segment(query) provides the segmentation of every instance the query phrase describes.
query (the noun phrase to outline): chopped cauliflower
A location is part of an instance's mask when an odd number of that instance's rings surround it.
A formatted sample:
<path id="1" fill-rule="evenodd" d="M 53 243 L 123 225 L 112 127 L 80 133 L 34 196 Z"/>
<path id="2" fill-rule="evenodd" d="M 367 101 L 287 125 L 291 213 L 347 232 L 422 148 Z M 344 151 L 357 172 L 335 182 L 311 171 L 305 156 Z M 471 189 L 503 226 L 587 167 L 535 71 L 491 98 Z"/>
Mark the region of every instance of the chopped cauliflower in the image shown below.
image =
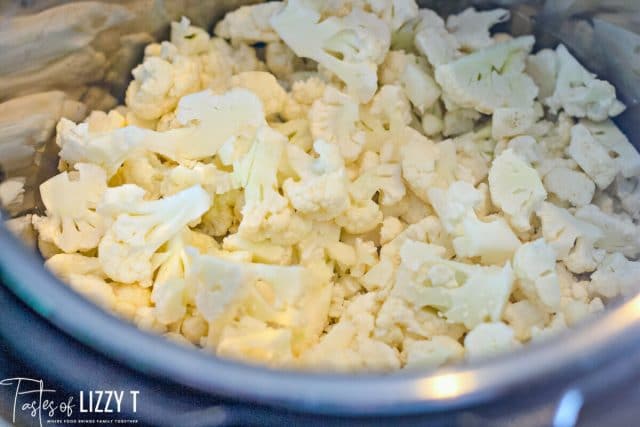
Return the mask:
<path id="1" fill-rule="evenodd" d="M 239 7 L 216 24 L 213 35 L 184 18 L 170 25 L 170 40 L 148 45 L 128 87 L 124 105 L 107 112 L 93 111 L 79 124 L 62 116 L 56 127 L 60 173 L 39 186 L 43 208 L 6 222 L 8 229 L 35 242 L 49 269 L 82 295 L 139 327 L 222 357 L 254 362 L 278 368 L 350 372 L 432 368 L 488 357 L 558 333 L 603 310 L 605 302 L 637 294 L 640 271 L 640 153 L 611 119 L 625 110 L 612 85 L 589 73 L 562 45 L 532 53 L 535 37 L 495 33 L 493 27 L 509 20 L 510 11 L 468 9 L 444 19 L 412 0 L 286 0 Z M 11 176 L 0 185 L 0 202 L 13 214 L 30 197 L 31 179 Z"/>

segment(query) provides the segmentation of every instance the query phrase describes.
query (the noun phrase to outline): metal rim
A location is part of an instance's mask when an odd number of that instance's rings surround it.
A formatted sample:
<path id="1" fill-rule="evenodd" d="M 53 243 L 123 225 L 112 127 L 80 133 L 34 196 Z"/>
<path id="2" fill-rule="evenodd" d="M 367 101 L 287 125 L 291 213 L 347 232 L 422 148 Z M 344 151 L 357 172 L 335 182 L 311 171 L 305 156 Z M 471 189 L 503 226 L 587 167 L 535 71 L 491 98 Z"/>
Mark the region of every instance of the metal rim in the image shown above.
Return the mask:
<path id="1" fill-rule="evenodd" d="M 203 352 L 180 347 L 158 336 L 151 335 L 105 312 L 68 288 L 45 269 L 40 258 L 20 244 L 2 224 L 0 230 L 0 271 L 6 280 L 5 285 L 31 308 L 65 333 L 103 354 L 137 371 L 210 393 L 310 412 L 353 415 L 391 414 L 441 411 L 455 409 L 485 402 L 533 381 L 563 378 L 568 381 L 595 368 L 640 348 L 640 295 L 598 317 L 586 322 L 568 333 L 539 344 L 483 362 L 475 362 L 433 371 L 418 371 L 393 374 L 369 374 L 349 375 L 309 373 L 275 370 L 222 359 Z"/>

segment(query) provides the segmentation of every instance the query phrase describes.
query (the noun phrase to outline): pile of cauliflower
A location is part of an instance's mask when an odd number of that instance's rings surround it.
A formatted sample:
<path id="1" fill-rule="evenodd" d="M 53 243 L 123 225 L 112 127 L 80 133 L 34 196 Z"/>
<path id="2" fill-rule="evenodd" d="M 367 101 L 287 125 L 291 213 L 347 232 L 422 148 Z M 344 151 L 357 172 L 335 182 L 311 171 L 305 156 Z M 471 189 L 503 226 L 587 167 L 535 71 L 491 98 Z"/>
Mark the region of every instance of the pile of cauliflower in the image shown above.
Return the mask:
<path id="1" fill-rule="evenodd" d="M 280 367 L 346 371 L 385 371 L 416 367 L 434 367 L 459 360 L 483 358 L 562 331 L 602 308 L 609 299 L 635 293 L 640 278 L 640 227 L 640 155 L 610 119 L 625 110 L 612 85 L 587 71 L 562 45 L 533 54 L 534 37 L 489 32 L 492 27 L 509 19 L 508 10 L 466 10 L 445 20 L 410 0 L 288 0 L 238 8 L 216 25 L 213 37 L 184 18 L 171 26 L 171 41 L 147 46 L 143 63 L 134 69 L 125 104 L 107 113 L 95 111 L 81 124 L 62 118 L 57 127 L 61 172 L 39 188 L 47 212 L 32 219 L 48 269 L 93 301 L 144 328 L 222 356 Z"/>

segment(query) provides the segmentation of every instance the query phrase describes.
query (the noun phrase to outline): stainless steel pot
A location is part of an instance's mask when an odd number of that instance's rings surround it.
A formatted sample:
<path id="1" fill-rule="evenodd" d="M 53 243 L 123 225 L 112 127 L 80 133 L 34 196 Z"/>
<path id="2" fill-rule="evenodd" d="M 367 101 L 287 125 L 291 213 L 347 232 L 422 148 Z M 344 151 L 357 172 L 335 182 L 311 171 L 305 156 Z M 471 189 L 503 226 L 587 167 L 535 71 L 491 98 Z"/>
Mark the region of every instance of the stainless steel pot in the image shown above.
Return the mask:
<path id="1" fill-rule="evenodd" d="M 69 361 L 102 360 L 104 372 L 125 372 L 130 381 L 150 381 L 152 393 L 162 395 L 163 388 L 173 390 L 173 400 L 185 395 L 201 409 L 194 417 L 170 418 L 168 398 L 154 402 L 156 412 L 167 416 L 149 416 L 152 424 L 181 425 L 213 425 L 255 422 L 257 412 L 273 423 L 318 421 L 300 414 L 324 414 L 336 417 L 367 417 L 368 422 L 389 423 L 387 416 L 412 416 L 406 422 L 422 421 L 437 425 L 576 425 L 604 425 L 602 407 L 639 398 L 640 356 L 640 296 L 613 306 L 602 315 L 561 336 L 491 360 L 422 372 L 407 372 L 390 375 L 332 375 L 278 371 L 220 359 L 201 352 L 186 349 L 146 333 L 106 313 L 69 289 L 45 270 L 39 255 L 16 240 L 4 226 L 0 226 L 0 335 L 18 357 L 44 369 L 62 384 L 83 385 Z M 0 164 L 5 178 L 25 176 L 27 193 L 22 204 L 9 209 L 12 216 L 38 209 L 37 185 L 55 172 L 55 153 L 50 140 L 55 122 L 62 114 L 82 115 L 88 109 L 110 106 L 125 87 L 129 69 L 139 61 L 142 45 L 166 35 L 167 23 L 183 14 L 193 17 L 196 24 L 209 25 L 225 10 L 242 2 L 234 1 L 190 1 L 152 0 L 104 2 L 117 11 L 92 23 L 85 38 L 76 38 L 70 50 L 64 27 L 51 19 L 83 20 L 87 15 L 71 13 L 69 2 L 48 0 L 25 2 L 0 1 L 0 113 Z M 628 109 L 618 122 L 635 144 L 640 134 L 640 3 L 634 0 L 488 1 L 442 1 L 420 2 L 445 13 L 470 5 L 511 7 L 514 17 L 506 30 L 518 34 L 535 32 L 540 48 L 562 41 L 591 69 L 614 83 Z M 67 91 L 48 98 L 38 111 L 20 109 L 23 95 L 54 89 Z M 25 329 L 47 341 L 57 356 L 46 359 L 35 353 Z M 636 407 L 626 404 L 616 415 L 623 415 Z M 99 62 L 90 67 L 86 58 Z M 50 341 L 52 335 L 60 336 L 60 341 Z M 625 401 L 616 393 L 625 390 Z M 623 418 L 622 425 L 636 420 Z M 229 415 L 244 413 L 244 419 Z M 90 3 L 73 2 L 75 7 Z M 71 66 L 89 67 L 80 71 Z M 607 417 L 607 426 L 616 423 Z M 217 409 L 205 410 L 212 403 Z"/>

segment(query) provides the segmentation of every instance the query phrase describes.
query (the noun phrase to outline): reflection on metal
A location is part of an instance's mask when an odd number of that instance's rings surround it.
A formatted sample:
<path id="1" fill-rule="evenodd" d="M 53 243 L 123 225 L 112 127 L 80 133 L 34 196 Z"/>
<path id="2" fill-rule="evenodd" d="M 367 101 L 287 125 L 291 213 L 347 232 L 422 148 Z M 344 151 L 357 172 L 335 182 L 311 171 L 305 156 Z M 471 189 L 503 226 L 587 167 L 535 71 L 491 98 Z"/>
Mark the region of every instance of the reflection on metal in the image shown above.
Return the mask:
<path id="1" fill-rule="evenodd" d="M 553 427 L 573 427 L 577 425 L 579 415 L 584 403 L 583 397 L 580 391 L 573 389 L 564 394 L 557 407 L 553 421 Z"/>
<path id="2" fill-rule="evenodd" d="M 475 388 L 477 384 L 474 376 L 470 374 L 443 374 L 425 378 L 418 382 L 417 387 L 419 395 L 426 399 L 452 399 L 457 397 L 462 394 L 466 393 Z"/>

